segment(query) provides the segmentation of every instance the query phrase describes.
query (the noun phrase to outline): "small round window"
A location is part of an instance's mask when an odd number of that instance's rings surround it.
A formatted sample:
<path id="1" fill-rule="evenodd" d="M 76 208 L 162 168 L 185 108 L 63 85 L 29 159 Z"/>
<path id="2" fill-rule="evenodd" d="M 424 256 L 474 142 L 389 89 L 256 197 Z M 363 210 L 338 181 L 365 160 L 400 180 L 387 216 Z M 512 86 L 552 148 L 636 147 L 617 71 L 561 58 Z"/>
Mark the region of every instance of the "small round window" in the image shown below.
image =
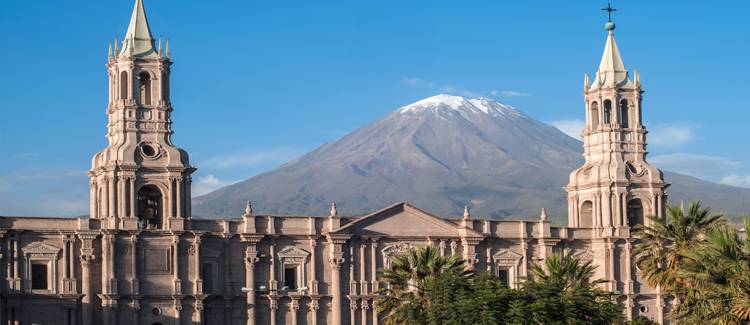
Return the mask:
<path id="1" fill-rule="evenodd" d="M 162 312 L 160 308 L 153 308 L 152 310 L 152 314 L 157 316 L 162 314 Z"/>
<path id="2" fill-rule="evenodd" d="M 644 306 L 640 306 L 639 311 L 642 313 L 647 313 L 649 309 L 647 308 L 649 307 Z"/>
<path id="3" fill-rule="evenodd" d="M 157 154 L 157 149 L 155 149 L 155 147 L 149 144 L 144 144 L 141 146 L 141 150 L 144 156 L 151 158 L 155 157 Z"/>

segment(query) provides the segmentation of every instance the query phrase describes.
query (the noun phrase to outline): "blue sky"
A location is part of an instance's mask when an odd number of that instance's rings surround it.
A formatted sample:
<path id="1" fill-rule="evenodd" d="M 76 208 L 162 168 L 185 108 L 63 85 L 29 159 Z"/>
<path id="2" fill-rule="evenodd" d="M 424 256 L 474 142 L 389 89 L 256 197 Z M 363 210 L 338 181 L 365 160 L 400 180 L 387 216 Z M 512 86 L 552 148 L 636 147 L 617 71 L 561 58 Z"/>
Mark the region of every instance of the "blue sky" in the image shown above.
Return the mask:
<path id="1" fill-rule="evenodd" d="M 176 143 L 189 151 L 199 169 L 194 178 L 194 193 L 201 193 L 267 170 L 378 118 L 398 107 L 437 93 L 491 97 L 516 107 L 536 118 L 568 130 L 578 128 L 583 117 L 582 96 L 583 72 L 594 73 L 605 41 L 603 1 L 240 1 L 144 0 L 153 33 L 170 39 L 174 61 L 172 87 Z M 105 146 L 107 80 L 105 66 L 108 41 L 125 34 L 133 1 L 68 0 L 64 1 L 8 1 L 0 12 L 1 62 L 5 62 L 0 83 L 0 215 L 75 215 L 87 213 L 88 180 L 85 174 L 93 154 Z M 650 131 L 651 160 L 660 167 L 718 182 L 750 187 L 750 151 L 746 142 L 750 109 L 745 95 L 750 87 L 748 57 L 748 2 L 670 1 L 615 1 L 616 36 L 627 68 L 640 70 L 645 89 L 644 120 Z"/>

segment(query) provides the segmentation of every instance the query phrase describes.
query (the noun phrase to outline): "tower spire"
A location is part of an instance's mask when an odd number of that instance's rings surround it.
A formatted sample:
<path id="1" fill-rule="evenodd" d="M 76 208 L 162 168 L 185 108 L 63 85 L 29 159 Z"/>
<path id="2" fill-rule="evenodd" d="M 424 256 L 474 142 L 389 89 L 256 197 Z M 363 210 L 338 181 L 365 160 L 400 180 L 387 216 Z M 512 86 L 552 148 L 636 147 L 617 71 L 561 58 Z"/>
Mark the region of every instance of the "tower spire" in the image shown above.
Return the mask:
<path id="1" fill-rule="evenodd" d="M 614 35 L 615 24 L 612 20 L 612 12 L 618 10 L 611 7 L 609 2 L 607 8 L 601 9 L 608 12 L 608 20 L 605 24 L 605 28 L 608 32 L 607 39 L 601 61 L 592 86 L 597 88 L 600 87 L 606 87 L 610 88 L 618 86 L 622 86 L 629 82 L 628 74 L 619 51 Z"/>
<path id="2" fill-rule="evenodd" d="M 122 53 L 127 53 L 137 57 L 143 57 L 151 55 L 156 55 L 156 50 L 154 44 L 154 42 L 148 22 L 142 0 L 135 0 L 134 8 L 126 35 L 123 41 Z"/>

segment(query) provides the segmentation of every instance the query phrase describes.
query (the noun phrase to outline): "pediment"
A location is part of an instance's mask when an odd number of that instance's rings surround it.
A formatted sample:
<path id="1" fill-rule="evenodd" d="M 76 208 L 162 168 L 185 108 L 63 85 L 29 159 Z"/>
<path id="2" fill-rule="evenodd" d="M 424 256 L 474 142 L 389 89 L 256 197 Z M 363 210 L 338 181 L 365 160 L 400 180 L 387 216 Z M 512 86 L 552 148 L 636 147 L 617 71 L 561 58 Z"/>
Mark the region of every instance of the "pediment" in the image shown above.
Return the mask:
<path id="1" fill-rule="evenodd" d="M 382 236 L 383 237 L 417 237 L 421 238 L 430 237 L 436 238 L 443 237 L 460 237 L 460 225 L 431 214 L 417 208 L 407 203 L 400 203 L 384 209 L 367 215 L 353 222 L 335 230 L 331 233 L 341 234 Z M 467 229 L 468 234 L 474 236 L 482 236 L 472 230 Z"/>
<path id="2" fill-rule="evenodd" d="M 507 250 L 502 250 L 492 255 L 493 259 L 496 264 L 507 265 L 515 265 L 522 259 L 523 255 L 506 249 Z"/>
<path id="3" fill-rule="evenodd" d="M 293 247 L 288 247 L 278 252 L 278 256 L 282 258 L 306 258 L 311 254 L 308 252 L 300 248 L 292 246 Z"/>
<path id="4" fill-rule="evenodd" d="M 32 255 L 57 255 L 61 249 L 55 246 L 39 242 L 35 242 L 28 245 L 22 248 L 23 254 Z"/>

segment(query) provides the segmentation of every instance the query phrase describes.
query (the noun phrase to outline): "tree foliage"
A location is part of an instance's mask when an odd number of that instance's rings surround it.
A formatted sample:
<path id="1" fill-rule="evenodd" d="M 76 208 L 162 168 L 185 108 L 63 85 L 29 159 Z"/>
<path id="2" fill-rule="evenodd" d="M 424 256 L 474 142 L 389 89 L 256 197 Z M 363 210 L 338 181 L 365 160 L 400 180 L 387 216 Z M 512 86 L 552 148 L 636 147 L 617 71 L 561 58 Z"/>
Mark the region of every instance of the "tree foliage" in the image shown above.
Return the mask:
<path id="1" fill-rule="evenodd" d="M 468 272 L 458 257 L 441 257 L 433 247 L 416 249 L 394 259 L 390 268 L 382 272 L 381 277 L 388 284 L 388 288 L 382 289 L 376 303 L 379 313 L 385 316 L 385 324 L 487 324 L 533 325 L 542 324 L 611 324 L 622 319 L 622 307 L 612 302 L 612 294 L 597 288 L 598 280 L 591 281 L 595 267 L 588 263 L 581 263 L 569 254 L 552 256 L 545 260 L 545 268 L 533 267 L 533 278 L 523 283 L 521 289 L 509 289 L 502 280 L 488 274 Z"/>

